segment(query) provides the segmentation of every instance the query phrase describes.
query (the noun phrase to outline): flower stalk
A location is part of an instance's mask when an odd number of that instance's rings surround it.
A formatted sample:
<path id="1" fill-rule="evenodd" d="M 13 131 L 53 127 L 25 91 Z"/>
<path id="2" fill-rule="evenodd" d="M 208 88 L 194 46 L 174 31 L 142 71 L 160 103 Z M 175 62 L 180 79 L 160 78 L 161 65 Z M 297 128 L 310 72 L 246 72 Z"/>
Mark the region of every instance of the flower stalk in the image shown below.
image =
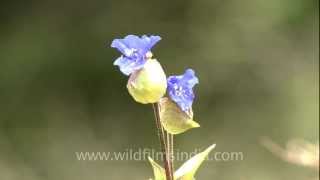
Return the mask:
<path id="1" fill-rule="evenodd" d="M 170 162 L 169 160 L 170 164 L 170 169 L 173 174 L 174 170 L 174 152 L 173 137 L 174 135 L 167 132 L 167 142 L 168 146 L 167 144 L 168 148 L 167 146 Z"/>
<path id="2" fill-rule="evenodd" d="M 157 129 L 157 131 L 160 143 L 160 147 L 162 152 L 162 158 L 164 162 L 164 166 L 166 177 L 167 180 L 173 180 L 173 174 L 172 163 L 172 159 L 170 156 L 171 153 L 169 153 L 169 142 L 167 141 L 168 139 L 165 134 L 164 130 L 161 124 L 161 121 L 159 111 L 159 104 L 157 103 L 152 103 L 153 107 L 155 118 Z M 170 136 L 168 133 L 167 136 Z"/>

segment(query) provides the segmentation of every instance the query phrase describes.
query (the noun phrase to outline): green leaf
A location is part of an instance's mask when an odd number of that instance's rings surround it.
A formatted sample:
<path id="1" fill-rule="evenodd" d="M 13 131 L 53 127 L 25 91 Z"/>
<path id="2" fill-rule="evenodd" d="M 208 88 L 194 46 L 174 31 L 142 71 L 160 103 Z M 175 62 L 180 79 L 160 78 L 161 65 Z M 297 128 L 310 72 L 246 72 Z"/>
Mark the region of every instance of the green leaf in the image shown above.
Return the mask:
<path id="1" fill-rule="evenodd" d="M 204 161 L 210 152 L 214 149 L 216 145 L 214 144 L 213 144 L 204 151 L 196 155 L 183 164 L 174 174 L 174 180 L 195 180 L 195 178 L 194 177 L 197 171 L 200 166 Z M 155 178 L 154 180 L 166 180 L 165 170 L 160 165 L 155 162 L 154 161 L 152 158 L 148 157 L 149 160 L 152 166 Z"/>
<path id="2" fill-rule="evenodd" d="M 151 164 L 153 169 L 154 175 L 155 180 L 166 180 L 165 170 L 150 157 L 148 157 L 149 161 Z"/>
<path id="3" fill-rule="evenodd" d="M 197 122 L 193 121 L 193 113 L 191 112 L 188 114 L 181 110 L 178 106 L 176 106 L 178 105 L 168 98 L 164 97 L 165 98 L 161 98 L 159 103 L 160 105 L 160 116 L 161 122 L 165 130 L 171 134 L 179 134 L 184 132 L 190 129 L 200 127 L 200 126 Z"/>
<path id="4" fill-rule="evenodd" d="M 194 180 L 195 173 L 211 151 L 215 148 L 215 144 L 213 144 L 204 151 L 196 155 L 183 164 L 175 173 L 174 176 L 176 180 Z"/>

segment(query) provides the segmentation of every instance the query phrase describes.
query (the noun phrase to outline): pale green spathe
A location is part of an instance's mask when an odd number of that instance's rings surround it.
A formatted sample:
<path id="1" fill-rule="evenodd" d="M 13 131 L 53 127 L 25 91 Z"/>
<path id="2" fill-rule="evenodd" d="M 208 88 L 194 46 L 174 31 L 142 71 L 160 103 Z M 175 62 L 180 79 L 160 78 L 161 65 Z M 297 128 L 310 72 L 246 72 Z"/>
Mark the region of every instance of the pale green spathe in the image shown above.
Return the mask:
<path id="1" fill-rule="evenodd" d="M 167 85 L 166 76 L 159 62 L 155 59 L 148 59 L 143 68 L 131 74 L 131 75 L 128 81 L 127 87 L 130 94 L 135 100 L 136 101 L 143 104 L 154 103 L 158 102 L 159 101 L 161 97 L 163 97 L 166 92 Z"/>
<path id="2" fill-rule="evenodd" d="M 162 97 L 159 103 L 160 105 L 160 116 L 161 122 L 165 130 L 171 134 L 179 134 L 184 132 L 190 129 L 200 127 L 200 126 L 197 122 L 193 121 L 193 113 L 191 112 L 188 114 L 181 110 L 178 106 L 176 106 L 178 105 L 168 98 L 164 97 L 163 99 Z"/>

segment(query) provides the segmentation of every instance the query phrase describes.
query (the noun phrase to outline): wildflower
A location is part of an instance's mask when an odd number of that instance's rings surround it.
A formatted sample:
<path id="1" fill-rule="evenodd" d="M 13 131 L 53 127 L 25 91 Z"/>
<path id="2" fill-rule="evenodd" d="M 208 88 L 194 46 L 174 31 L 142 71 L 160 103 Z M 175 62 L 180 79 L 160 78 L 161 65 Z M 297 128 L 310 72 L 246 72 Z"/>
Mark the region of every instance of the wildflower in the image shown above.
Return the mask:
<path id="1" fill-rule="evenodd" d="M 122 73 L 128 76 L 129 75 L 135 71 L 142 69 L 145 64 L 147 59 L 151 59 L 152 56 L 151 49 L 157 42 L 161 40 L 160 36 L 149 36 L 144 35 L 140 38 L 139 36 L 133 35 L 129 35 L 122 39 L 116 39 L 112 41 L 111 47 L 118 49 L 122 54 L 122 56 L 121 56 L 114 61 L 114 65 L 120 66 L 119 67 Z"/>
<path id="2" fill-rule="evenodd" d="M 168 89 L 168 93 L 170 97 L 181 109 L 183 111 L 187 113 L 191 111 L 192 111 L 192 104 L 195 97 L 193 90 L 194 86 L 199 83 L 199 79 L 195 76 L 195 72 L 191 69 L 187 69 L 183 75 L 175 76 L 171 76 L 167 79 Z"/>
<path id="3" fill-rule="evenodd" d="M 137 102 L 145 104 L 150 103 L 155 103 L 159 101 L 162 96 L 166 93 L 167 84 L 166 80 L 166 76 L 160 64 L 156 59 L 152 59 L 151 49 L 157 42 L 161 40 L 160 36 L 148 36 L 144 35 L 140 38 L 141 37 L 133 35 L 129 35 L 122 39 L 116 39 L 112 41 L 111 47 L 118 49 L 122 54 L 116 61 L 115 59 L 114 65 L 118 65 L 122 73 L 128 76 L 130 75 L 127 85 L 128 90 L 130 94 Z"/>

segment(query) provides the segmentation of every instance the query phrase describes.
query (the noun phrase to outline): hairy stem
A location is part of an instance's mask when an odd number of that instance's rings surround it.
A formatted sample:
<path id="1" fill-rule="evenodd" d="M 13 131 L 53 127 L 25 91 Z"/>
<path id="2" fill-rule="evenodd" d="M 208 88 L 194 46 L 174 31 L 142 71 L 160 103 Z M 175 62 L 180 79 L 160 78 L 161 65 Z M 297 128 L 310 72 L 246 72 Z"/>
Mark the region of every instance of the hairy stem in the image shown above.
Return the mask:
<path id="1" fill-rule="evenodd" d="M 167 146 L 167 152 L 169 160 L 169 164 L 170 162 L 169 166 L 170 170 L 172 173 L 174 172 L 173 167 L 173 155 L 172 150 L 173 152 L 172 147 L 171 135 L 172 136 L 170 133 L 166 132 L 165 133 L 166 138 L 167 144 L 166 142 Z"/>
<path id="2" fill-rule="evenodd" d="M 170 149 L 171 161 L 169 162 L 171 162 L 170 166 L 171 168 L 171 172 L 174 172 L 174 135 L 173 134 L 169 134 L 170 138 Z"/>
<path id="3" fill-rule="evenodd" d="M 162 158 L 164 161 L 164 167 L 166 175 L 166 179 L 169 180 L 173 180 L 173 173 L 171 170 L 171 164 L 168 152 L 168 147 L 167 138 L 165 135 L 165 133 L 161 124 L 159 110 L 159 105 L 158 103 L 154 103 L 153 106 L 153 108 L 155 116 L 156 123 L 160 145 L 162 153 Z"/>

